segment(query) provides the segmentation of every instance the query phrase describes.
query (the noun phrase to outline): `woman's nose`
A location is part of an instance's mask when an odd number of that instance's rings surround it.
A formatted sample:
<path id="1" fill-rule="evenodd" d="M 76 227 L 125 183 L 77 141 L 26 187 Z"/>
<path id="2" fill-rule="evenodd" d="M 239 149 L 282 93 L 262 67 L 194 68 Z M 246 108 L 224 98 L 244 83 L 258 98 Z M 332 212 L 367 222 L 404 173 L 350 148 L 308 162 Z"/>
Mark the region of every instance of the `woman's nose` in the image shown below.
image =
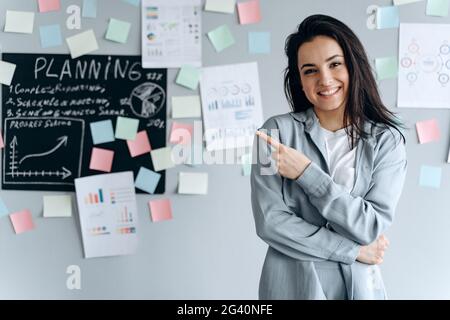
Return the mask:
<path id="1" fill-rule="evenodd" d="M 334 80 L 333 79 L 332 75 L 329 72 L 325 71 L 326 72 L 321 72 L 321 75 L 319 80 L 320 82 L 319 84 L 322 86 L 328 86 L 332 84 Z"/>

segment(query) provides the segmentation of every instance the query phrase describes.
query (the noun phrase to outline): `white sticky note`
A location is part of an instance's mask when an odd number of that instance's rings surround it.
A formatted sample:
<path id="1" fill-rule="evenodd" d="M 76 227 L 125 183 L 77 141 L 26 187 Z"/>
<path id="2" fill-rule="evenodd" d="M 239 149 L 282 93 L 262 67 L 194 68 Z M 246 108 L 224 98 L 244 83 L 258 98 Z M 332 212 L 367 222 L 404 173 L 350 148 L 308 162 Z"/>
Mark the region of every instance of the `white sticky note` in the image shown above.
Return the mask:
<path id="1" fill-rule="evenodd" d="M 422 1 L 424 0 L 393 0 L 395 6 L 396 4 L 396 6 L 401 5 L 408 4 Z"/>
<path id="2" fill-rule="evenodd" d="M 8 85 L 9 86 L 10 85 L 15 71 L 16 65 L 8 62 L 2 61 L 0 61 L 0 84 Z"/>
<path id="3" fill-rule="evenodd" d="M 72 59 L 74 59 L 91 52 L 98 50 L 98 44 L 94 33 L 92 29 L 85 31 L 76 35 L 66 38 L 67 44 L 68 44 Z"/>
<path id="4" fill-rule="evenodd" d="M 72 217 L 72 201 L 70 195 L 59 195 L 57 196 L 43 196 L 43 217 Z"/>
<path id="5" fill-rule="evenodd" d="M 179 176 L 178 193 L 183 194 L 207 194 L 208 190 L 208 173 L 190 172 L 179 172 Z"/>
<path id="6" fill-rule="evenodd" d="M 150 151 L 152 160 L 154 171 L 159 171 L 167 169 L 175 166 L 175 164 L 172 158 L 172 151 L 171 147 L 165 147 L 163 148 L 156 149 L 154 150 Z"/>
<path id="7" fill-rule="evenodd" d="M 18 11 L 6 10 L 6 19 L 4 32 L 9 32 L 22 33 L 31 34 L 33 33 L 34 17 L 35 16 L 34 12 Z"/>
<path id="8" fill-rule="evenodd" d="M 234 12 L 235 4 L 235 0 L 206 0 L 205 7 L 205 11 L 219 12 L 224 13 L 233 14 Z"/>
<path id="9" fill-rule="evenodd" d="M 201 105 L 200 98 L 197 94 L 192 96 L 184 96 L 172 97 L 172 116 L 175 120 L 175 118 L 196 118 L 201 117 Z"/>

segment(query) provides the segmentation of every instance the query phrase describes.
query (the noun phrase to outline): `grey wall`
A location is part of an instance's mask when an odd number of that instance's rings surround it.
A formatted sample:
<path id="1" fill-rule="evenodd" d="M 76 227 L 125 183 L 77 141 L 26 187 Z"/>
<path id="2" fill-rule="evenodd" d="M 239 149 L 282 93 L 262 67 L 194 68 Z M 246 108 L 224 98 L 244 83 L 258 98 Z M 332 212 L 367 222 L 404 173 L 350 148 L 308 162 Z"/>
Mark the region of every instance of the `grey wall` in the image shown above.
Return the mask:
<path id="1" fill-rule="evenodd" d="M 159 196 L 137 195 L 140 214 L 140 246 L 137 255 L 122 257 L 83 259 L 80 231 L 76 217 L 69 218 L 47 219 L 42 218 L 42 196 L 52 192 L 1 191 L 1 196 L 13 212 L 27 206 L 32 212 L 37 227 L 34 231 L 15 236 L 8 217 L 0 219 L 0 298 L 64 299 L 121 298 L 156 299 L 256 299 L 258 282 L 266 245 L 256 237 L 250 203 L 249 178 L 241 175 L 241 168 L 236 164 L 193 167 L 179 166 L 167 171 L 166 194 L 172 201 L 174 219 L 169 222 L 152 224 L 149 217 L 147 202 Z M 450 299 L 450 237 L 449 182 L 450 171 L 447 165 L 449 111 L 443 110 L 396 109 L 397 80 L 385 80 L 379 84 L 384 102 L 401 115 L 412 129 L 407 133 L 409 169 L 405 187 L 393 226 L 387 234 L 391 242 L 382 270 L 390 299 Z M 302 19 L 311 14 L 322 13 L 332 15 L 348 24 L 362 40 L 371 58 L 397 54 L 398 29 L 368 30 L 366 26 L 366 8 L 371 4 L 383 6 L 391 5 L 392 0 L 261 0 L 263 21 L 257 24 L 240 26 L 236 15 L 203 12 L 203 33 L 223 24 L 229 25 L 237 41 L 236 45 L 217 54 L 204 34 L 203 41 L 203 66 L 209 66 L 254 61 L 258 62 L 264 114 L 264 118 L 289 111 L 282 89 L 282 71 L 285 66 L 283 49 L 286 36 L 291 33 Z M 82 30 L 93 28 L 98 36 L 104 35 L 109 16 L 133 22 L 127 46 L 99 39 L 100 50 L 95 54 L 140 54 L 140 10 L 119 0 L 99 0 L 98 19 L 82 19 Z M 69 53 L 66 46 L 43 50 L 40 46 L 38 28 L 40 24 L 61 23 L 64 38 L 80 31 L 65 29 L 65 9 L 70 4 L 81 4 L 81 0 L 62 0 L 62 11 L 53 13 L 36 14 L 34 35 L 22 35 L 0 32 L 0 41 L 4 52 Z M 176 194 L 178 171 L 205 171 L 209 173 L 209 194 L 205 196 L 189 196 Z M 443 139 L 437 143 L 418 145 L 413 123 L 433 117 L 438 119 Z M 418 3 L 400 7 L 401 22 L 450 23 L 450 18 L 425 17 L 426 0 Z M 271 31 L 271 55 L 249 55 L 247 47 L 247 31 Z M 421 163 L 443 167 L 443 182 L 440 190 L 426 189 L 417 185 Z M 37 11 L 37 0 L 1 0 L 0 5 L 0 25 L 3 31 L 6 9 Z M 66 267 L 73 264 L 80 265 L 82 272 L 82 289 L 70 291 L 66 287 Z M 168 75 L 168 95 L 189 95 L 193 92 L 173 84 L 177 70 L 170 69 Z"/>

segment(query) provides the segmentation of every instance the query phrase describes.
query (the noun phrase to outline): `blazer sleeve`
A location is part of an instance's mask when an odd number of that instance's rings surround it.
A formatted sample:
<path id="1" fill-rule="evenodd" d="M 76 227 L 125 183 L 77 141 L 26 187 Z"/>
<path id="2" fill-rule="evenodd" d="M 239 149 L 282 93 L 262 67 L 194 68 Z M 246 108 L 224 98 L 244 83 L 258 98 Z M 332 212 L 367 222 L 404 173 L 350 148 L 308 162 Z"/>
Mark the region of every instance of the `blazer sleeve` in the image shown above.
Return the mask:
<path id="1" fill-rule="evenodd" d="M 350 264 L 354 262 L 359 252 L 359 245 L 331 230 L 311 224 L 294 214 L 284 202 L 282 194 L 282 179 L 280 175 L 272 170 L 274 164 L 269 146 L 261 139 L 255 136 L 253 147 L 253 157 L 251 175 L 251 200 L 257 235 L 271 247 L 292 258 L 305 261 L 319 261 L 330 260 Z M 270 119 L 261 128 L 268 129 L 277 129 L 275 120 Z"/>
<path id="2" fill-rule="evenodd" d="M 364 197 L 352 195 L 340 185 L 335 183 L 330 176 L 315 164 L 311 163 L 296 181 L 303 189 L 312 203 L 335 231 L 347 238 L 351 239 L 362 245 L 368 245 L 377 239 L 392 223 L 396 207 L 402 191 L 407 169 L 405 145 L 401 140 L 399 133 L 393 129 L 382 132 L 377 144 L 378 150 L 371 173 L 372 180 L 368 191 Z"/>

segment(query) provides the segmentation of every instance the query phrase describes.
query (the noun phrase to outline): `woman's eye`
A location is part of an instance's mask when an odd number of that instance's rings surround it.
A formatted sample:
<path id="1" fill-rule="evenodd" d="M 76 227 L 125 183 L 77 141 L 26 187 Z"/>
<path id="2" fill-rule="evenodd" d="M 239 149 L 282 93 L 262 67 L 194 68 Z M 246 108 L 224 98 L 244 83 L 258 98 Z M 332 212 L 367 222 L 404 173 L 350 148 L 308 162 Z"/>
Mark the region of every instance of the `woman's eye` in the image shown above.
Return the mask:
<path id="1" fill-rule="evenodd" d="M 313 69 L 309 69 L 304 71 L 304 75 L 306 75 L 314 73 L 316 71 Z"/>
<path id="2" fill-rule="evenodd" d="M 335 62 L 331 64 L 332 69 L 333 68 L 338 66 L 342 64 L 339 62 Z"/>

